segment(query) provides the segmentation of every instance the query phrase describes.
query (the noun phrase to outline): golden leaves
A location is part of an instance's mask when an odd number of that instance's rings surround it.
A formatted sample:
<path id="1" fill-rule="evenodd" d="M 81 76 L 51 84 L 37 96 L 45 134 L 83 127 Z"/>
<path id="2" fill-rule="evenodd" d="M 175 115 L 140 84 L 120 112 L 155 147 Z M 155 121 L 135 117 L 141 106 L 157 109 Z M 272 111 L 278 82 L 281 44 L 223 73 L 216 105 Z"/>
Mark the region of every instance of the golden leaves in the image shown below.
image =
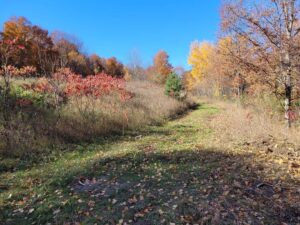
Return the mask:
<path id="1" fill-rule="evenodd" d="M 191 44 L 189 57 L 188 58 L 188 64 L 193 67 L 192 68 L 191 72 L 189 74 L 188 81 L 188 85 L 189 89 L 193 89 L 207 74 L 207 70 L 210 65 L 211 61 L 211 58 L 214 52 L 214 46 L 206 42 L 201 43 L 197 41 L 196 41 Z"/>

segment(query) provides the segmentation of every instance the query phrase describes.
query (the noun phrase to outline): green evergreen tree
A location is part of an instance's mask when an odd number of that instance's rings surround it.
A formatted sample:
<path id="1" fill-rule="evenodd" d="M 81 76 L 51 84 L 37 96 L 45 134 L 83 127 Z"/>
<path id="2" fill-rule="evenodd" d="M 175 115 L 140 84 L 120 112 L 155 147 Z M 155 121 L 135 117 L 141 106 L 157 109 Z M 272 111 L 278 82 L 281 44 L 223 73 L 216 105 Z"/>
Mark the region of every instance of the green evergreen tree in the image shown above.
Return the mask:
<path id="1" fill-rule="evenodd" d="M 180 97 L 180 93 L 182 89 L 182 85 L 181 80 L 178 76 L 177 74 L 173 73 L 168 76 L 165 87 L 165 93 L 166 95 L 178 98 Z"/>

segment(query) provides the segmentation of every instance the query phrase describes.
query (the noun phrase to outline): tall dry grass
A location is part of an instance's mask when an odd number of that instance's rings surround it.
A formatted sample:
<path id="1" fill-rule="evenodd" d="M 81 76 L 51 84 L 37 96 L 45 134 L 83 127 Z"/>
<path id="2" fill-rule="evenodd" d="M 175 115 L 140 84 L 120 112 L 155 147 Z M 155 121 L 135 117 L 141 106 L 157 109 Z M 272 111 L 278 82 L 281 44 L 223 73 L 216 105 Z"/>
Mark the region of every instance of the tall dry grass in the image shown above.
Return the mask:
<path id="1" fill-rule="evenodd" d="M 0 117 L 0 135 L 5 132 L 9 132 L 10 138 L 15 141 L 13 148 L 8 151 L 2 138 L 0 141 L 0 152 L 9 155 L 27 155 L 34 154 L 45 151 L 49 145 L 64 142 L 68 143 L 73 142 L 89 141 L 102 136 L 108 136 L 116 134 L 121 134 L 129 130 L 134 131 L 151 124 L 158 124 L 163 122 L 167 119 L 182 113 L 190 107 L 191 103 L 188 101 L 179 101 L 164 94 L 164 88 L 147 81 L 132 81 L 127 83 L 127 90 L 134 94 L 132 99 L 126 101 L 122 101 L 118 93 L 112 93 L 99 98 L 91 97 L 70 97 L 66 103 L 56 108 L 49 109 L 44 104 L 41 111 L 32 105 L 26 107 L 14 115 L 11 122 L 13 128 L 8 131 L 3 129 Z"/>
<path id="2" fill-rule="evenodd" d="M 243 104 L 239 102 L 234 102 L 214 100 L 208 100 L 213 104 L 218 106 L 221 110 L 212 120 L 211 123 L 212 128 L 218 133 L 218 141 L 224 144 L 228 143 L 229 145 L 233 143 L 244 145 L 242 144 L 264 143 L 269 146 L 271 145 L 278 146 L 278 142 L 287 147 L 286 143 L 291 144 L 297 148 L 300 146 L 300 130 L 299 123 L 295 122 L 291 129 L 287 128 L 286 123 L 282 112 L 274 110 L 274 108 L 269 105 L 260 105 L 253 102 L 250 104 Z M 290 149 L 283 149 L 284 147 L 280 149 L 283 151 Z"/>
<path id="3" fill-rule="evenodd" d="M 61 118 L 57 126 L 58 131 L 62 137 L 66 138 L 73 141 L 83 141 L 103 135 L 107 135 L 115 133 L 123 133 L 127 130 L 137 130 L 147 125 L 161 123 L 169 118 L 182 113 L 190 107 L 191 102 L 187 101 L 179 101 L 165 95 L 163 87 L 159 86 L 147 81 L 131 81 L 127 83 L 127 89 L 135 96 L 131 99 L 122 103 L 117 95 L 113 95 L 105 96 L 100 99 L 95 99 L 91 97 L 82 97 L 72 98 L 65 107 L 62 108 L 61 114 Z"/>

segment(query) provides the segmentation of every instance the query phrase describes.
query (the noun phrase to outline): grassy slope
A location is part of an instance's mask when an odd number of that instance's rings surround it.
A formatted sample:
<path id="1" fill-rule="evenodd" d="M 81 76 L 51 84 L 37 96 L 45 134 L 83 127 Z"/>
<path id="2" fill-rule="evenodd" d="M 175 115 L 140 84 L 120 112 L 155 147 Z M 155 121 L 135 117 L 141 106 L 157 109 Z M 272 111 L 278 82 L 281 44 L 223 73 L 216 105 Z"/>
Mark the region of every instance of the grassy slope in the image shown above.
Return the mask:
<path id="1" fill-rule="evenodd" d="M 297 224 L 299 213 L 299 194 L 297 188 L 299 181 L 296 172 L 288 171 L 288 163 L 277 156 L 267 155 L 259 151 L 253 152 L 245 147 L 229 150 L 211 144 L 218 136 L 209 126 L 209 118 L 220 111 L 212 106 L 208 105 L 201 105 L 199 109 L 180 119 L 172 121 L 162 126 L 152 126 L 137 134 L 129 134 L 118 140 L 103 140 L 97 144 L 76 147 L 74 151 L 63 153 L 62 157 L 54 162 L 43 163 L 26 170 L 0 174 L 0 221 L 4 224 L 44 224 L 48 222 L 52 224 L 75 224 L 79 222 L 83 224 L 226 224 L 233 224 L 239 221 L 249 224 L 280 224 L 284 222 L 291 224 Z M 89 186 L 78 186 L 78 180 L 97 178 L 95 183 L 90 187 L 89 191 L 85 191 Z M 274 186 L 267 186 L 267 182 Z"/>

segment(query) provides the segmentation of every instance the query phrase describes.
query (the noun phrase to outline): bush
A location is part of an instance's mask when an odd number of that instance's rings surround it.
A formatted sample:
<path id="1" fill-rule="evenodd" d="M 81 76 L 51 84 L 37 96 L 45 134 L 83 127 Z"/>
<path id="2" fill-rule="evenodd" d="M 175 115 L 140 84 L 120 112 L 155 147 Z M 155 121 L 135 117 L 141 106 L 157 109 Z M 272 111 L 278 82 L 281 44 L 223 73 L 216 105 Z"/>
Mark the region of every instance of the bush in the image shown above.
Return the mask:
<path id="1" fill-rule="evenodd" d="M 16 104 L 20 106 L 24 106 L 26 103 L 34 105 L 36 107 L 41 108 L 45 107 L 47 108 L 48 103 L 51 98 L 49 95 L 43 93 L 39 93 L 32 90 L 26 89 L 21 86 L 16 86 L 12 88 L 11 93 L 13 95 L 16 100 Z"/>
<path id="2" fill-rule="evenodd" d="M 180 79 L 177 74 L 173 73 L 168 76 L 165 87 L 165 94 L 172 97 L 179 98 L 181 94 L 182 88 L 182 84 Z"/>

